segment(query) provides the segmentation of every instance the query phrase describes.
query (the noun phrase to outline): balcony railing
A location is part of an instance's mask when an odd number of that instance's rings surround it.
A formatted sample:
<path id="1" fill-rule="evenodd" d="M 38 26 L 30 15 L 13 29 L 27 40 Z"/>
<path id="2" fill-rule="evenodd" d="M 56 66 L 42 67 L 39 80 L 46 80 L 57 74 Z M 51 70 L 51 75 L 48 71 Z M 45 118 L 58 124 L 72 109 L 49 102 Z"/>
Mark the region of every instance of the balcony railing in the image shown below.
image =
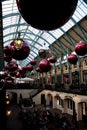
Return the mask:
<path id="1" fill-rule="evenodd" d="M 60 86 L 58 85 L 46 85 L 48 84 L 44 85 L 44 88 L 42 84 L 38 84 L 32 83 L 34 84 L 26 83 L 10 83 L 6 82 L 8 83 L 0 82 L 0 91 L 2 88 L 9 89 L 33 89 L 44 90 L 48 90 L 62 92 L 70 93 L 75 94 L 83 95 L 87 95 L 87 87 L 85 86 L 86 87 L 81 86 L 77 86 L 76 87 L 74 86 L 75 87 L 64 88 L 61 84 Z"/>

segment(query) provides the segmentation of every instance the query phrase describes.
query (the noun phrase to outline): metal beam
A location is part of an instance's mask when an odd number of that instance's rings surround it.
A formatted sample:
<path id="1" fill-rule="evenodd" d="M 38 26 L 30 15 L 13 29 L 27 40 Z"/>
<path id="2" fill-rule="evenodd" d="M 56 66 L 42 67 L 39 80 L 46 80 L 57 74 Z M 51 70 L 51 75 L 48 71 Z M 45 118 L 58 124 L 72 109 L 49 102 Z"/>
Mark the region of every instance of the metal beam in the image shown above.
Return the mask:
<path id="1" fill-rule="evenodd" d="M 87 0 L 83 0 L 86 4 L 87 4 Z"/>
<path id="2" fill-rule="evenodd" d="M 55 41 L 62 50 L 63 50 L 64 54 L 66 54 L 66 51 L 62 44 L 52 33 L 48 32 L 55 40 Z"/>
<path id="3" fill-rule="evenodd" d="M 87 38 L 85 34 L 83 29 L 82 28 L 79 24 L 80 23 L 76 23 L 76 22 L 72 17 L 71 19 L 76 25 L 82 34 L 84 40 L 87 41 Z"/>
<path id="4" fill-rule="evenodd" d="M 2 16 L 2 20 L 3 19 L 14 16 L 20 15 L 20 13 L 12 13 Z M 0 19 L 1 19 L 1 18 L 0 17 Z"/>
<path id="5" fill-rule="evenodd" d="M 70 35 L 61 28 L 60 29 L 68 39 L 69 41 L 69 42 L 74 49 L 74 44 L 72 40 Z"/>

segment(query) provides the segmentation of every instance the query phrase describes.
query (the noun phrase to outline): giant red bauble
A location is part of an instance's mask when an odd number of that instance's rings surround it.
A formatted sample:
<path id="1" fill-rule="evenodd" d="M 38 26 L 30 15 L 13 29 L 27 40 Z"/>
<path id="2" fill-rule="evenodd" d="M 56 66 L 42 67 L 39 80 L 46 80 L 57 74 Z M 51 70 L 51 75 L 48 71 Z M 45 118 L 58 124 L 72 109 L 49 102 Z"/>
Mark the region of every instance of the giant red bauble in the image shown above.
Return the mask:
<path id="1" fill-rule="evenodd" d="M 7 65 L 9 69 L 9 71 L 14 71 L 18 69 L 18 65 L 16 61 L 13 60 L 13 61 L 8 62 Z"/>
<path id="2" fill-rule="evenodd" d="M 76 64 L 78 60 L 78 59 L 77 55 L 73 54 L 70 54 L 68 57 L 68 62 L 72 64 Z"/>
<path id="3" fill-rule="evenodd" d="M 3 68 L 9 72 L 17 70 L 17 66 L 15 65 L 9 66 L 11 65 L 7 65 Z"/>
<path id="4" fill-rule="evenodd" d="M 19 50 L 16 49 L 13 43 L 13 41 L 10 45 L 14 47 L 14 52 L 12 56 L 12 57 L 17 60 L 22 60 L 26 59 L 29 55 L 30 54 L 30 50 L 29 43 L 28 43 L 24 41 L 22 48 Z"/>
<path id="5" fill-rule="evenodd" d="M 32 65 L 35 65 L 36 64 L 36 60 L 34 59 L 30 61 L 31 66 Z"/>
<path id="6" fill-rule="evenodd" d="M 54 56 L 51 57 L 47 59 L 52 63 L 55 63 L 57 60 L 58 59 Z"/>
<path id="7" fill-rule="evenodd" d="M 38 68 L 37 66 L 36 71 L 42 73 L 43 72 L 39 66 Z"/>
<path id="8" fill-rule="evenodd" d="M 12 56 L 8 55 L 4 55 L 4 61 L 9 62 L 12 60 Z"/>
<path id="9" fill-rule="evenodd" d="M 39 65 L 40 69 L 44 72 L 47 72 L 51 70 L 51 66 L 50 62 L 46 59 L 42 59 L 39 63 Z"/>
<path id="10" fill-rule="evenodd" d="M 17 61 L 13 60 L 12 60 L 6 64 L 10 66 L 16 65 L 18 68 L 18 64 Z"/>
<path id="11" fill-rule="evenodd" d="M 14 48 L 12 46 L 8 45 L 9 46 L 5 46 L 3 50 L 4 54 L 8 56 L 12 56 L 14 51 Z"/>
<path id="12" fill-rule="evenodd" d="M 22 78 L 26 77 L 26 71 L 25 71 L 21 68 L 19 68 L 18 71 L 18 75 L 15 76 L 20 76 Z"/>
<path id="13" fill-rule="evenodd" d="M 76 54 L 80 56 L 85 56 L 83 55 L 87 54 L 87 43 L 83 41 L 80 41 L 80 42 L 76 44 L 75 49 Z"/>
<path id="14" fill-rule="evenodd" d="M 22 69 L 23 70 L 26 72 L 27 70 L 27 66 L 23 66 Z"/>
<path id="15" fill-rule="evenodd" d="M 25 67 L 22 67 L 24 71 L 26 68 L 26 71 L 32 71 L 33 70 L 33 66 L 31 65 L 29 65 Z M 24 68 L 25 68 L 25 69 L 24 70 Z"/>
<path id="16" fill-rule="evenodd" d="M 53 30 L 58 28 L 62 26 L 70 19 L 74 12 L 76 8 L 78 0 L 50 0 L 46 1 L 48 0 L 16 0 L 19 11 L 21 15 L 26 22 L 33 27 L 37 29 L 44 30 Z"/>

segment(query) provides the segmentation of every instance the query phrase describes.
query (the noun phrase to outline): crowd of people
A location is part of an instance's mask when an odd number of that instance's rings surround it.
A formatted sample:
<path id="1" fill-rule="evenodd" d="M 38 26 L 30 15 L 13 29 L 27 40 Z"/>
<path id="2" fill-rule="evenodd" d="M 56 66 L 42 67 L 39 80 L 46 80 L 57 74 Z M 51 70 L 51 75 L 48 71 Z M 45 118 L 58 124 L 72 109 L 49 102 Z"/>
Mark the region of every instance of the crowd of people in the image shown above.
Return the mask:
<path id="1" fill-rule="evenodd" d="M 39 108 L 41 107 L 37 108 L 36 108 L 25 111 L 21 110 L 19 114 L 19 118 L 22 122 L 23 126 L 23 130 L 26 130 L 24 129 L 29 130 L 29 129 L 32 130 L 77 130 L 75 127 L 75 125 L 71 123 L 71 122 L 68 118 L 64 113 L 57 113 L 59 112 L 51 113 L 53 112 L 49 110 L 51 109 L 46 109 L 45 107 L 41 108 L 43 107 Z"/>

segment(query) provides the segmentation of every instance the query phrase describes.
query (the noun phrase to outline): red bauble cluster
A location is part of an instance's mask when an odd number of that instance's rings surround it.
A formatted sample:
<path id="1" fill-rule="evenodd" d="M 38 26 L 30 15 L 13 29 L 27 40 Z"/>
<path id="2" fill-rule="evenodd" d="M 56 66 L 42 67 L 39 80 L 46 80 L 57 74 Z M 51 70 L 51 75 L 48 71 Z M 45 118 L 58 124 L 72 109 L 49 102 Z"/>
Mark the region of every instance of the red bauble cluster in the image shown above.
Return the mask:
<path id="1" fill-rule="evenodd" d="M 33 27 L 37 29 L 44 30 L 53 30 L 58 28 L 62 26 L 70 19 L 74 12 L 76 8 L 78 0 L 54 0 L 48 1 L 48 2 L 47 4 L 47 0 L 41 0 L 43 1 L 38 0 L 34 1 L 36 0 L 16 0 L 19 11 L 22 16 L 27 23 Z M 34 10 L 36 11 L 32 11 L 34 5 L 35 5 Z M 48 4 L 50 1 L 50 5 Z"/>
<path id="2" fill-rule="evenodd" d="M 85 56 L 83 55 L 87 54 L 87 43 L 83 41 L 80 41 L 75 47 L 75 51 L 77 55 L 81 56 Z"/>
<path id="3" fill-rule="evenodd" d="M 18 65 L 16 61 L 10 61 L 10 63 L 9 61 L 5 67 L 4 66 L 5 70 L 6 70 L 10 72 L 12 71 L 16 71 L 18 69 Z"/>
<path id="4" fill-rule="evenodd" d="M 44 72 L 47 72 L 51 70 L 51 65 L 49 61 L 45 59 L 42 59 L 39 64 L 40 69 Z"/>
<path id="5" fill-rule="evenodd" d="M 78 59 L 77 55 L 73 54 L 70 54 L 68 57 L 68 62 L 72 64 L 76 64 L 78 60 Z"/>
<path id="6" fill-rule="evenodd" d="M 4 59 L 7 63 L 8 62 L 12 60 L 12 58 L 16 60 L 23 60 L 27 58 L 30 53 L 30 48 L 28 43 L 24 41 L 23 44 L 22 48 L 18 50 L 15 48 L 14 43 L 13 41 L 10 45 L 9 45 L 3 48 L 5 49 L 3 50 L 4 52 Z"/>

